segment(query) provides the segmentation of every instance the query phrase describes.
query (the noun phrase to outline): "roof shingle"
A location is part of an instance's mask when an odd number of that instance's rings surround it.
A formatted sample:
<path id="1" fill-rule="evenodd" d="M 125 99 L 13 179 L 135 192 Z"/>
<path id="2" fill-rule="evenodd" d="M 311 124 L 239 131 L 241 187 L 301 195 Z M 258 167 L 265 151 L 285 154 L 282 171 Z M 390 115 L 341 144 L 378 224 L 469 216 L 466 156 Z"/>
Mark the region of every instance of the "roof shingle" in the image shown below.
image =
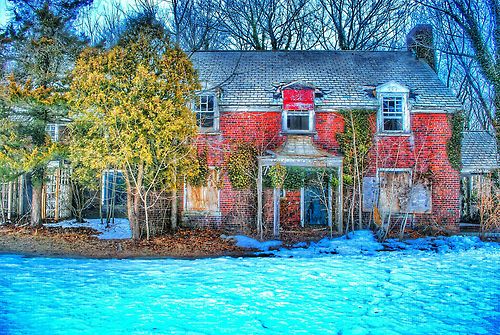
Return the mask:
<path id="1" fill-rule="evenodd" d="M 345 51 L 205 51 L 192 54 L 192 62 L 199 72 L 200 79 L 208 89 L 218 88 L 222 90 L 221 106 L 258 106 L 279 105 L 280 101 L 273 98 L 277 85 L 284 84 L 299 80 L 309 83 L 322 90 L 325 94 L 319 105 L 332 108 L 355 107 L 376 108 L 377 100 L 367 93 L 367 87 L 372 88 L 390 81 L 395 81 L 411 89 L 411 98 L 412 109 L 429 110 L 439 110 L 450 112 L 462 109 L 461 104 L 426 63 L 417 59 L 409 52 L 395 51 L 391 52 Z"/>
<path id="2" fill-rule="evenodd" d="M 463 133 L 462 146 L 462 170 L 465 172 L 485 172 L 500 167 L 500 163 L 497 145 L 495 136 L 485 131 L 468 131 Z"/>

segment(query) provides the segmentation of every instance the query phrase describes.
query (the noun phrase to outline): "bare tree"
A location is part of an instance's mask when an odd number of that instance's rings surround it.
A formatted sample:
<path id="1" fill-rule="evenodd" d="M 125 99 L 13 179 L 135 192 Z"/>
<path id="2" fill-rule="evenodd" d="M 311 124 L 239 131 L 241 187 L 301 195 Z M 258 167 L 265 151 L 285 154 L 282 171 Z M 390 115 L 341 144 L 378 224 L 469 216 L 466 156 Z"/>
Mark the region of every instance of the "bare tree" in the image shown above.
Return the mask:
<path id="1" fill-rule="evenodd" d="M 372 50 L 384 48 L 395 48 L 407 29 L 406 24 L 407 18 L 414 7 L 410 1 L 402 0 L 319 0 L 320 8 L 317 19 L 324 21 L 324 28 L 320 31 L 323 35 L 320 41 L 322 48 L 329 49 L 354 50 Z"/>
<path id="2" fill-rule="evenodd" d="M 222 4 L 222 9 L 219 14 L 222 26 L 229 35 L 230 43 L 231 48 L 246 50 L 250 49 L 257 50 L 279 50 L 302 49 L 308 48 L 310 44 L 307 37 L 312 36 L 308 31 L 311 27 L 310 23 L 311 13 L 310 0 L 246 0 L 242 1 L 226 0 Z"/>
<path id="3" fill-rule="evenodd" d="M 497 23 L 500 19 L 500 2 L 496 0 L 481 0 L 477 1 L 461 0 L 421 0 L 420 4 L 430 9 L 435 18 L 435 23 L 442 42 L 437 50 L 442 53 L 448 68 L 452 70 L 447 76 L 452 79 L 459 95 L 484 129 L 495 125 L 498 135 L 500 128 L 500 28 Z"/>
<path id="4" fill-rule="evenodd" d="M 166 20 L 165 24 L 174 42 L 186 51 L 190 51 L 216 49 L 220 49 L 224 48 L 225 33 L 220 24 L 221 16 L 217 14 L 220 8 L 220 0 L 172 0 L 169 7 L 159 14 Z"/>

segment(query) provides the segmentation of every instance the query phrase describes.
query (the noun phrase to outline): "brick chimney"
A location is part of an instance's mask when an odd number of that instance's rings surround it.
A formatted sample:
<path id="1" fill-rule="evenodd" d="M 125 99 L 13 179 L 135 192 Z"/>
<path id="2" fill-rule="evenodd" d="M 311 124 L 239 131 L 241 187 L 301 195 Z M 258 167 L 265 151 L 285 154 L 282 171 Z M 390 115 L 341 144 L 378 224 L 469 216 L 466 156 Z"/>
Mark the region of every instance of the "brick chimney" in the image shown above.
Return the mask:
<path id="1" fill-rule="evenodd" d="M 407 36 L 406 41 L 407 46 L 408 50 L 412 52 L 417 58 L 425 60 L 435 72 L 437 72 L 436 65 L 436 58 L 435 53 L 433 33 L 433 27 L 429 24 L 419 24 L 412 29 Z"/>

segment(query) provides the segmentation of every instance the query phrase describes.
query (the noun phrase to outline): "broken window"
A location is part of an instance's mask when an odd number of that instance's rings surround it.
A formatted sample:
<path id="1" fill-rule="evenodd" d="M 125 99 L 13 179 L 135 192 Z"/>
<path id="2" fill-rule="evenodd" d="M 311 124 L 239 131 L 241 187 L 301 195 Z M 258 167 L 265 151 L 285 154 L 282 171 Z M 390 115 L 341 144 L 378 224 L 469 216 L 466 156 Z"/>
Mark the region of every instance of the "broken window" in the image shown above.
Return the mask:
<path id="1" fill-rule="evenodd" d="M 195 103 L 193 108 L 196 114 L 197 125 L 206 129 L 217 130 L 217 124 L 216 120 L 217 116 L 217 108 L 216 99 L 214 95 L 199 95 L 196 99 Z"/>
<path id="2" fill-rule="evenodd" d="M 219 212 L 219 190 L 217 186 L 219 178 L 219 172 L 212 168 L 209 172 L 208 180 L 206 185 L 198 186 L 186 185 L 185 208 L 188 211 Z"/>
<path id="3" fill-rule="evenodd" d="M 403 101 L 403 97 L 383 97 L 382 100 L 382 106 L 383 128 L 384 131 L 404 131 L 404 118 Z"/>
<path id="4" fill-rule="evenodd" d="M 381 213 L 387 214 L 407 213 L 410 198 L 411 186 L 411 172 L 408 170 L 395 170 L 391 171 L 385 170 L 379 170 L 378 175 L 380 188 L 379 191 L 379 209 Z"/>

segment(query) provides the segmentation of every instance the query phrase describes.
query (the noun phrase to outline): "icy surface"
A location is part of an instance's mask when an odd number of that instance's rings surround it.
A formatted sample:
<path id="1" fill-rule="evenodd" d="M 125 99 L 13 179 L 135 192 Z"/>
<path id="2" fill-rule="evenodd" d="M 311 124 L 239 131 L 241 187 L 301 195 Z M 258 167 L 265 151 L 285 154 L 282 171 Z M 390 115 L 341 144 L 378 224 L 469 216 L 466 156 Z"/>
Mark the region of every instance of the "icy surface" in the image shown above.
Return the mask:
<path id="1" fill-rule="evenodd" d="M 255 249 L 263 251 L 266 251 L 280 247 L 282 244 L 282 242 L 277 240 L 264 241 L 262 242 L 247 236 L 239 235 L 234 236 L 227 236 L 222 238 L 230 239 L 234 240 L 236 245 L 243 248 Z"/>
<path id="2" fill-rule="evenodd" d="M 381 251 L 403 251 L 407 252 L 416 251 L 429 251 L 441 253 L 481 248 L 498 247 L 497 243 L 484 243 L 477 237 L 472 236 L 430 237 L 400 241 L 396 239 L 390 239 L 382 243 L 378 242 L 371 231 L 365 230 L 350 232 L 347 236 L 343 236 L 331 239 L 325 238 L 317 242 L 311 242 L 309 245 L 303 242 L 298 243 L 291 248 L 282 248 L 278 250 L 274 250 L 270 253 L 277 257 L 316 257 L 322 255 L 336 254 L 345 255 L 375 255 Z"/>
<path id="3" fill-rule="evenodd" d="M 86 222 L 82 223 L 79 223 L 74 220 L 69 220 L 53 223 L 45 224 L 45 226 L 50 227 L 76 228 L 81 227 L 85 227 L 92 228 L 100 232 L 100 234 L 96 235 L 98 239 L 128 239 L 132 237 L 132 236 L 128 219 L 119 218 L 115 218 L 114 222 L 110 222 L 108 228 L 105 222 L 102 225 L 100 219 L 85 219 Z"/>
<path id="4" fill-rule="evenodd" d="M 500 327 L 500 248 L 492 243 L 477 247 L 449 249 L 445 252 L 424 251 L 408 248 L 402 251 L 357 253 L 349 255 L 321 254 L 309 257 L 227 258 L 188 260 L 107 260 L 31 258 L 7 255 L 0 256 L 0 334 L 376 334 L 498 334 Z M 315 249 L 332 247 L 331 240 L 316 244 Z"/>

